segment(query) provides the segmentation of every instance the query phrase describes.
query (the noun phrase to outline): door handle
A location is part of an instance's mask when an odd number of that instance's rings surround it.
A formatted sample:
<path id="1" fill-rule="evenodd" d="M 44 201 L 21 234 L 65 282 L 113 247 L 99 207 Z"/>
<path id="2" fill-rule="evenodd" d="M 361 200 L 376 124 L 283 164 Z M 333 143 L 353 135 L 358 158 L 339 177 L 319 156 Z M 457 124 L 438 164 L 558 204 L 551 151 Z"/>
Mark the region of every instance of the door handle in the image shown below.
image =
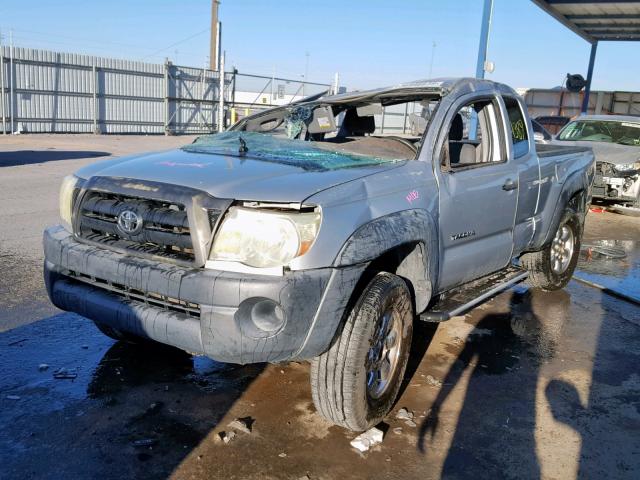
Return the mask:
<path id="1" fill-rule="evenodd" d="M 516 181 L 509 179 L 503 184 L 502 188 L 503 190 L 508 191 L 514 190 L 518 188 L 518 185 Z"/>

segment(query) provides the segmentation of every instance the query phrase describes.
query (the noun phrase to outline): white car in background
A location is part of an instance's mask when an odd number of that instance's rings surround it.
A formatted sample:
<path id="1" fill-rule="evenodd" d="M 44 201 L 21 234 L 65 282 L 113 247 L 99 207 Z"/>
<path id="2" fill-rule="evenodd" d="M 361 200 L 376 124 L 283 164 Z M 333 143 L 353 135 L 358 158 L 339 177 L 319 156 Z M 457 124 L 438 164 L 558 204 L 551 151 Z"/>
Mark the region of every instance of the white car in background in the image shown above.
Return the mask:
<path id="1" fill-rule="evenodd" d="M 627 205 L 640 208 L 640 117 L 616 115 L 583 115 L 569 122 L 555 137 L 554 144 L 563 145 L 590 146 L 593 150 L 596 160 L 596 175 L 593 187 L 593 198 Z"/>

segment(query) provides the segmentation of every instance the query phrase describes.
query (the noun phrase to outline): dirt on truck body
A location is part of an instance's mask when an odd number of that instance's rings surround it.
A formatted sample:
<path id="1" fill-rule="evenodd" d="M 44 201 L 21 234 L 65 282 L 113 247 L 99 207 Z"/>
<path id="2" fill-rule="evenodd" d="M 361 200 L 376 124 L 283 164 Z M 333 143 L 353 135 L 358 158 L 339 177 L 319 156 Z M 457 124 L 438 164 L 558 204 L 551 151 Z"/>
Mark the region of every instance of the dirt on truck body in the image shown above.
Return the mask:
<path id="1" fill-rule="evenodd" d="M 465 311 L 523 280 L 548 291 L 565 287 L 576 265 L 595 171 L 593 153 L 586 147 L 535 146 L 531 124 L 521 98 L 508 86 L 488 81 L 462 78 L 420 81 L 383 89 L 314 98 L 247 117 L 222 134 L 202 137 L 182 149 L 105 161 L 82 168 L 63 182 L 60 199 L 62 224 L 45 230 L 45 282 L 54 305 L 92 319 L 107 336 L 132 340 L 153 340 L 229 363 L 277 362 L 294 359 L 311 361 L 311 388 L 317 412 L 334 423 L 359 432 L 377 423 L 391 410 L 404 376 L 415 321 L 442 322 Z M 378 135 L 377 116 L 383 106 L 402 104 L 417 110 L 411 135 Z"/>

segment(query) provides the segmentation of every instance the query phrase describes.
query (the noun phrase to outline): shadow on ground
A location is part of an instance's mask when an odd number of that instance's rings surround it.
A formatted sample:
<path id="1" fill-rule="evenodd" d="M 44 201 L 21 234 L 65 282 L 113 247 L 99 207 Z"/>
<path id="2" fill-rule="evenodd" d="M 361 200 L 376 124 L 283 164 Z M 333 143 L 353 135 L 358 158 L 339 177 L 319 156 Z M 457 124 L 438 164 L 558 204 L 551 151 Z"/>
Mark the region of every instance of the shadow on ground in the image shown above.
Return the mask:
<path id="1" fill-rule="evenodd" d="M 239 366 L 219 363 L 201 357 L 194 357 L 172 348 L 154 344 L 138 345 L 112 341 L 98 332 L 90 321 L 71 314 L 60 314 L 0 335 L 0 444 L 3 478 L 166 478 L 211 431 L 248 386 L 263 371 L 264 365 Z M 54 378 L 60 368 L 69 378 Z"/>
<path id="2" fill-rule="evenodd" d="M 452 442 L 443 465 L 442 476 L 446 478 L 455 475 L 469 479 L 479 472 L 504 478 L 540 478 L 540 472 L 536 452 L 536 391 L 540 365 L 554 356 L 558 334 L 567 318 L 570 296 L 564 291 L 548 294 L 538 291 L 523 289 L 512 294 L 507 312 L 486 314 L 476 323 L 448 373 L 442 380 L 443 384 L 426 418 L 420 427 L 418 442 L 420 451 L 425 452 L 442 427 L 442 406 L 459 383 L 467 381 L 466 394 L 461 407 Z M 517 384 L 505 389 L 504 375 L 518 369 Z"/>
<path id="3" fill-rule="evenodd" d="M 28 150 L 10 151 L 4 152 L 0 151 L 0 167 L 8 167 L 37 164 L 55 161 L 92 158 L 108 156 L 112 153 L 101 151 L 86 151 L 82 150 L 76 151 L 69 151 L 50 149 L 52 150 Z"/>

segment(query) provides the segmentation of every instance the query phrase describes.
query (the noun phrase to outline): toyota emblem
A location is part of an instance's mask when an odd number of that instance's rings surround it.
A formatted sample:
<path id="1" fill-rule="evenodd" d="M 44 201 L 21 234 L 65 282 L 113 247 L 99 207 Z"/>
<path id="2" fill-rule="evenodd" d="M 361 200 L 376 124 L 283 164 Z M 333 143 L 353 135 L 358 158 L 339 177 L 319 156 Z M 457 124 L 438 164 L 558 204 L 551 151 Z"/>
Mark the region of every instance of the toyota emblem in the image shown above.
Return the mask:
<path id="1" fill-rule="evenodd" d="M 117 220 L 118 229 L 126 235 L 131 236 L 138 234 L 142 230 L 143 222 L 141 216 L 134 211 L 130 210 L 124 210 L 118 215 Z"/>

